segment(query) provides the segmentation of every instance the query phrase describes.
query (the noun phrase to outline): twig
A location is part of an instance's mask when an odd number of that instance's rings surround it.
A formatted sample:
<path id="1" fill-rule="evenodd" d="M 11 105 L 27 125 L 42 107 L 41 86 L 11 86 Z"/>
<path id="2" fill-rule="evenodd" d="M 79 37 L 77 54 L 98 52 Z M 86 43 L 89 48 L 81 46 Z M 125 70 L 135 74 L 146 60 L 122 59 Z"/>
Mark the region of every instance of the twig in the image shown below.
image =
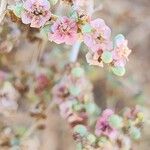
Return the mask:
<path id="1" fill-rule="evenodd" d="M 31 136 L 36 130 L 38 126 L 39 125 L 44 122 L 42 121 L 44 120 L 40 120 L 32 124 L 25 134 L 23 136 L 21 139 L 21 143 L 22 142 Z M 46 113 L 48 117 L 49 114 L 49 110 L 50 110 L 55 107 L 55 103 L 53 100 L 48 106 L 46 110 L 45 111 L 45 115 Z"/>
<path id="2" fill-rule="evenodd" d="M 1 23 L 5 15 L 7 4 L 7 0 L 1 0 L 0 7 L 0 23 Z"/>

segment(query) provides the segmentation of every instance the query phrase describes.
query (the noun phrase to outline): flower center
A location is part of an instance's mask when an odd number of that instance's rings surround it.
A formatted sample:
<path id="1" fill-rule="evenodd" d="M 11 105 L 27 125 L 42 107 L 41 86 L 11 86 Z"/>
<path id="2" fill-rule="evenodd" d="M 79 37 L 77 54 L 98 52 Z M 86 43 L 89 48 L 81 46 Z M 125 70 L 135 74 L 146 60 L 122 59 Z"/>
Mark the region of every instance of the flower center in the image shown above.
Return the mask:
<path id="1" fill-rule="evenodd" d="M 67 26 L 63 26 L 62 30 L 64 31 L 64 32 L 68 30 L 68 27 Z"/>
<path id="2" fill-rule="evenodd" d="M 60 28 L 61 32 L 66 33 L 70 30 L 68 29 L 70 29 L 68 25 L 61 24 Z"/>
<path id="3" fill-rule="evenodd" d="M 123 57 L 127 58 L 129 54 L 129 52 L 130 52 L 128 48 L 123 48 L 121 51 L 118 47 L 118 53 L 119 57 Z"/>
<path id="4" fill-rule="evenodd" d="M 103 43 L 105 39 L 104 39 L 102 35 L 99 35 L 97 38 L 98 42 Z"/>
<path id="5" fill-rule="evenodd" d="M 111 127 L 108 125 L 110 124 L 104 123 L 103 122 L 101 130 L 104 132 L 108 132 L 106 131 L 110 132 L 111 131 Z"/>
<path id="6" fill-rule="evenodd" d="M 60 87 L 59 90 L 59 96 L 64 98 L 69 96 L 69 92 L 66 87 Z"/>
<path id="7" fill-rule="evenodd" d="M 33 12 L 34 15 L 39 16 L 43 14 L 41 10 L 39 11 L 36 7 L 35 10 Z"/>

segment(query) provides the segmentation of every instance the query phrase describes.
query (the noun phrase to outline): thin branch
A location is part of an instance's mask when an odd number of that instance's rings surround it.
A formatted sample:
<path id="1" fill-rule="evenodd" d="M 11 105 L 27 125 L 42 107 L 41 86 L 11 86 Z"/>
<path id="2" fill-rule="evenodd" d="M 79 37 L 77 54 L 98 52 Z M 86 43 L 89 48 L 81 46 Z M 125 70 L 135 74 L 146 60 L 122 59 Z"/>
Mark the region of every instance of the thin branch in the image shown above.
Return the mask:
<path id="1" fill-rule="evenodd" d="M 5 15 L 6 11 L 7 4 L 7 0 L 1 0 L 0 7 L 0 23 L 1 23 Z"/>

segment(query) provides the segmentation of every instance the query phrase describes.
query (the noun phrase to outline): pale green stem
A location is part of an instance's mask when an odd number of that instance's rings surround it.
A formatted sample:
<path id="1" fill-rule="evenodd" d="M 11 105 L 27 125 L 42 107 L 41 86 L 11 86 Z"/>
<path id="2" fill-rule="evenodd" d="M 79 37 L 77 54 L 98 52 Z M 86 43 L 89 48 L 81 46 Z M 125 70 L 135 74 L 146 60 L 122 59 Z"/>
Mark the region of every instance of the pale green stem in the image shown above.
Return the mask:
<path id="1" fill-rule="evenodd" d="M 81 44 L 81 43 L 82 42 L 78 41 L 73 45 L 70 56 L 70 61 L 74 63 L 77 61 L 78 56 Z M 89 0 L 87 11 L 88 14 L 92 16 L 92 15 L 94 11 L 94 0 Z"/>

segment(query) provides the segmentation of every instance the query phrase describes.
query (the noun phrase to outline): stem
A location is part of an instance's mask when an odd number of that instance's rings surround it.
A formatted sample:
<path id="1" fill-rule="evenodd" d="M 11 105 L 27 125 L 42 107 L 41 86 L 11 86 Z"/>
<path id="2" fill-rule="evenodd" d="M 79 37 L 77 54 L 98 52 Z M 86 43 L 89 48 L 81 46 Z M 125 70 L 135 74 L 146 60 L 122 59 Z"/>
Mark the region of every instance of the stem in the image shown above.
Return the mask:
<path id="1" fill-rule="evenodd" d="M 79 52 L 81 44 L 82 43 L 78 41 L 78 42 L 75 43 L 72 48 L 70 57 L 70 61 L 74 63 L 74 61 L 75 63 L 78 57 Z"/>
<path id="2" fill-rule="evenodd" d="M 81 44 L 82 43 L 78 41 L 78 42 L 75 43 L 72 48 L 70 57 L 70 61 L 74 63 L 75 62 L 77 61 L 78 56 Z M 94 11 L 94 1 L 93 0 L 89 0 L 88 3 L 87 12 L 88 12 L 91 17 Z"/>
<path id="3" fill-rule="evenodd" d="M 92 16 L 92 15 L 94 11 L 94 0 L 89 0 L 88 5 L 88 6 L 87 10 L 90 16 Z"/>
<path id="4" fill-rule="evenodd" d="M 7 5 L 7 0 L 1 0 L 0 7 L 0 23 L 1 23 L 5 15 L 5 13 Z"/>

